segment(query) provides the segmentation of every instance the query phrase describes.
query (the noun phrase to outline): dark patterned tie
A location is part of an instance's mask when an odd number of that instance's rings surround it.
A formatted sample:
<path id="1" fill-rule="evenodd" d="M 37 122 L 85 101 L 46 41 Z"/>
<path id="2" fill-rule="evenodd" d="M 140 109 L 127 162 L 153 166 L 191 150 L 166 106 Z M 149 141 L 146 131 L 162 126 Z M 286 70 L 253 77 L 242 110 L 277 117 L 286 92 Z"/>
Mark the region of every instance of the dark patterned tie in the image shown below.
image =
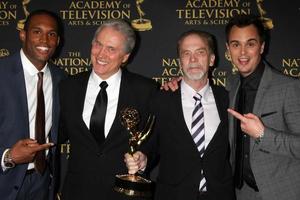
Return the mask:
<path id="1" fill-rule="evenodd" d="M 202 96 L 198 93 L 193 97 L 195 100 L 195 106 L 192 115 L 192 124 L 191 129 L 192 137 L 196 145 L 201 157 L 203 156 L 205 149 L 205 138 L 204 119 L 204 112 L 203 107 L 201 103 L 201 100 Z M 206 180 L 203 173 L 203 169 L 201 169 L 201 175 L 200 180 L 199 191 L 207 191 L 206 186 Z"/>
<path id="2" fill-rule="evenodd" d="M 40 72 L 36 75 L 38 75 L 37 92 L 37 107 L 36 112 L 35 131 L 35 138 L 39 144 L 44 144 L 45 142 L 45 105 L 44 101 L 43 84 L 43 72 Z M 42 174 L 44 173 L 46 166 L 45 150 L 42 150 L 38 152 L 37 151 L 34 162 L 36 171 Z"/>
<path id="3" fill-rule="evenodd" d="M 100 90 L 97 96 L 94 107 L 92 113 L 90 121 L 90 131 L 94 136 L 99 145 L 101 145 L 104 141 L 105 137 L 104 133 L 105 119 L 107 107 L 107 94 L 106 89 L 108 85 L 106 81 L 102 81 L 100 84 L 101 89 Z"/>

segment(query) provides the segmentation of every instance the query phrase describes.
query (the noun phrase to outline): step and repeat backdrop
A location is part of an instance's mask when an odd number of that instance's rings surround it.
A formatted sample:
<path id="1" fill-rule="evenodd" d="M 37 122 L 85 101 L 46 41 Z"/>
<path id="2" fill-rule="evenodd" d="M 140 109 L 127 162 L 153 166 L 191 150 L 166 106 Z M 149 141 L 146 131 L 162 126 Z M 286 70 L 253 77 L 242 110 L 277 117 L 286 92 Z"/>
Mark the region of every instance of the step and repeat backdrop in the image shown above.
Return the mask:
<path id="1" fill-rule="evenodd" d="M 214 84 L 225 86 L 227 76 L 232 73 L 236 73 L 236 69 L 226 57 L 225 52 L 225 39 L 224 28 L 231 16 L 241 13 L 259 15 L 264 21 L 271 33 L 270 43 L 266 57 L 269 63 L 289 76 L 300 78 L 300 1 L 296 0 L 285 1 L 265 0 L 0 0 L 0 57 L 4 57 L 19 51 L 21 45 L 17 31 L 23 27 L 27 15 L 35 9 L 46 9 L 56 12 L 62 19 L 64 26 L 64 32 L 63 45 L 57 57 L 51 60 L 57 65 L 68 73 L 72 75 L 88 70 L 91 66 L 90 53 L 91 41 L 95 30 L 104 21 L 108 19 L 121 18 L 132 24 L 138 34 L 138 44 L 130 62 L 127 66 L 129 70 L 154 79 L 159 82 L 163 83 L 173 77 L 180 76 L 182 73 L 179 67 L 176 51 L 176 45 L 177 39 L 181 33 L 190 29 L 200 29 L 210 32 L 216 36 L 218 44 L 218 61 L 212 73 Z M 67 143 L 61 146 L 62 159 L 66 161 L 70 147 Z"/>

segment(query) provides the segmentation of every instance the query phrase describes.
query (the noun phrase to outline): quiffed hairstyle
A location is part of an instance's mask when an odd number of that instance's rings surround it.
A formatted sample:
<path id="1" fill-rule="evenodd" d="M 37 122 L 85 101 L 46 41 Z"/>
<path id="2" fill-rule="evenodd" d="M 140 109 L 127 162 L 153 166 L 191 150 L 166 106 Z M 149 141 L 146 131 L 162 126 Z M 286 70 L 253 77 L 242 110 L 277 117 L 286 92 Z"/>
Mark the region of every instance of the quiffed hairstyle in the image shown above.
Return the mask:
<path id="1" fill-rule="evenodd" d="M 99 33 L 106 27 L 111 27 L 118 31 L 124 35 L 126 39 L 126 43 L 124 45 L 124 50 L 126 54 L 132 52 L 135 46 L 136 38 L 136 37 L 135 33 L 133 29 L 126 21 L 119 19 L 110 19 L 106 21 L 105 20 L 103 24 L 99 26 L 94 35 L 92 42 L 94 42 L 96 39 Z"/>
<path id="2" fill-rule="evenodd" d="M 236 27 L 242 28 L 250 25 L 254 25 L 257 30 L 258 33 L 260 38 L 260 42 L 262 43 L 266 41 L 267 33 L 262 21 L 258 16 L 252 15 L 247 15 L 241 14 L 243 15 L 237 15 L 230 19 L 230 20 L 226 26 L 225 28 L 226 40 L 228 43 L 230 31 L 233 27 L 234 26 L 238 26 Z"/>

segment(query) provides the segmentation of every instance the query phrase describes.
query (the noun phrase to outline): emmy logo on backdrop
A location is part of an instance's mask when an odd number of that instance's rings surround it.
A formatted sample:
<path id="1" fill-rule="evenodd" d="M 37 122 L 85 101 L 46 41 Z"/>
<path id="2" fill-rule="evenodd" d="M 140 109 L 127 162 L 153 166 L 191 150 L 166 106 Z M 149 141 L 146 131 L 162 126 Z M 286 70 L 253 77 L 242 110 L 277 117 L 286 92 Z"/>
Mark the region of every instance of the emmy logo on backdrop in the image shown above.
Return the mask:
<path id="1" fill-rule="evenodd" d="M 3 57 L 9 56 L 10 54 L 8 49 L 3 49 L 5 48 L 1 49 L 0 50 L 0 58 Z"/>
<path id="2" fill-rule="evenodd" d="M 25 17 L 25 18 L 18 21 L 17 26 L 17 30 L 23 30 L 25 22 L 29 14 L 30 14 L 27 8 L 27 6 L 30 2 L 32 0 L 22 0 L 22 4 Z"/>
<path id="3" fill-rule="evenodd" d="M 230 63 L 231 61 L 232 69 L 232 74 L 236 74 L 238 72 L 238 68 L 233 64 L 230 54 L 228 51 L 228 50 L 225 51 L 225 55 L 226 61 L 227 59 Z"/>
<path id="4" fill-rule="evenodd" d="M 262 6 L 264 0 L 256 0 L 259 14 L 260 14 L 260 17 L 263 22 L 264 26 L 268 29 L 272 29 L 274 27 L 273 22 L 271 18 L 264 17 L 264 14 L 265 16 L 267 12 L 262 8 L 263 4 Z"/>
<path id="5" fill-rule="evenodd" d="M 145 139 L 147 139 L 152 129 L 155 120 L 155 116 L 150 115 L 144 128 L 144 130 L 140 131 L 136 130 L 140 120 L 139 114 L 137 110 L 131 107 L 127 107 L 121 111 L 121 122 L 123 126 L 127 129 L 130 135 L 129 142 L 129 153 L 134 154 Z M 138 175 L 125 174 L 123 175 L 116 175 L 114 190 L 129 196 L 145 197 L 149 197 L 153 194 L 151 193 L 152 187 L 152 182 Z"/>
<path id="6" fill-rule="evenodd" d="M 139 19 L 135 19 L 131 21 L 131 24 L 133 28 L 139 31 L 145 31 L 150 30 L 152 29 L 151 20 L 142 18 L 146 15 L 144 11 L 142 10 L 141 5 L 142 4 L 144 0 L 136 0 L 136 6 L 139 17 Z"/>

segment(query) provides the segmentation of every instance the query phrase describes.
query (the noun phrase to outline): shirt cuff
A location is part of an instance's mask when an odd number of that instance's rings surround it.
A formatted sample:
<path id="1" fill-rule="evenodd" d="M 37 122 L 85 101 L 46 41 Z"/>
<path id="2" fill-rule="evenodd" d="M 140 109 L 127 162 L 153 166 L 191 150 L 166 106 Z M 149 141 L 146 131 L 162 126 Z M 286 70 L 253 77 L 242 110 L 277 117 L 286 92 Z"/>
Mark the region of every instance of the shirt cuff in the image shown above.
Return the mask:
<path id="1" fill-rule="evenodd" d="M 3 152 L 1 160 L 1 166 L 3 171 L 6 171 L 8 168 L 7 169 L 4 164 L 4 160 L 5 154 L 8 153 L 6 152 L 10 150 L 8 149 L 7 149 Z"/>

